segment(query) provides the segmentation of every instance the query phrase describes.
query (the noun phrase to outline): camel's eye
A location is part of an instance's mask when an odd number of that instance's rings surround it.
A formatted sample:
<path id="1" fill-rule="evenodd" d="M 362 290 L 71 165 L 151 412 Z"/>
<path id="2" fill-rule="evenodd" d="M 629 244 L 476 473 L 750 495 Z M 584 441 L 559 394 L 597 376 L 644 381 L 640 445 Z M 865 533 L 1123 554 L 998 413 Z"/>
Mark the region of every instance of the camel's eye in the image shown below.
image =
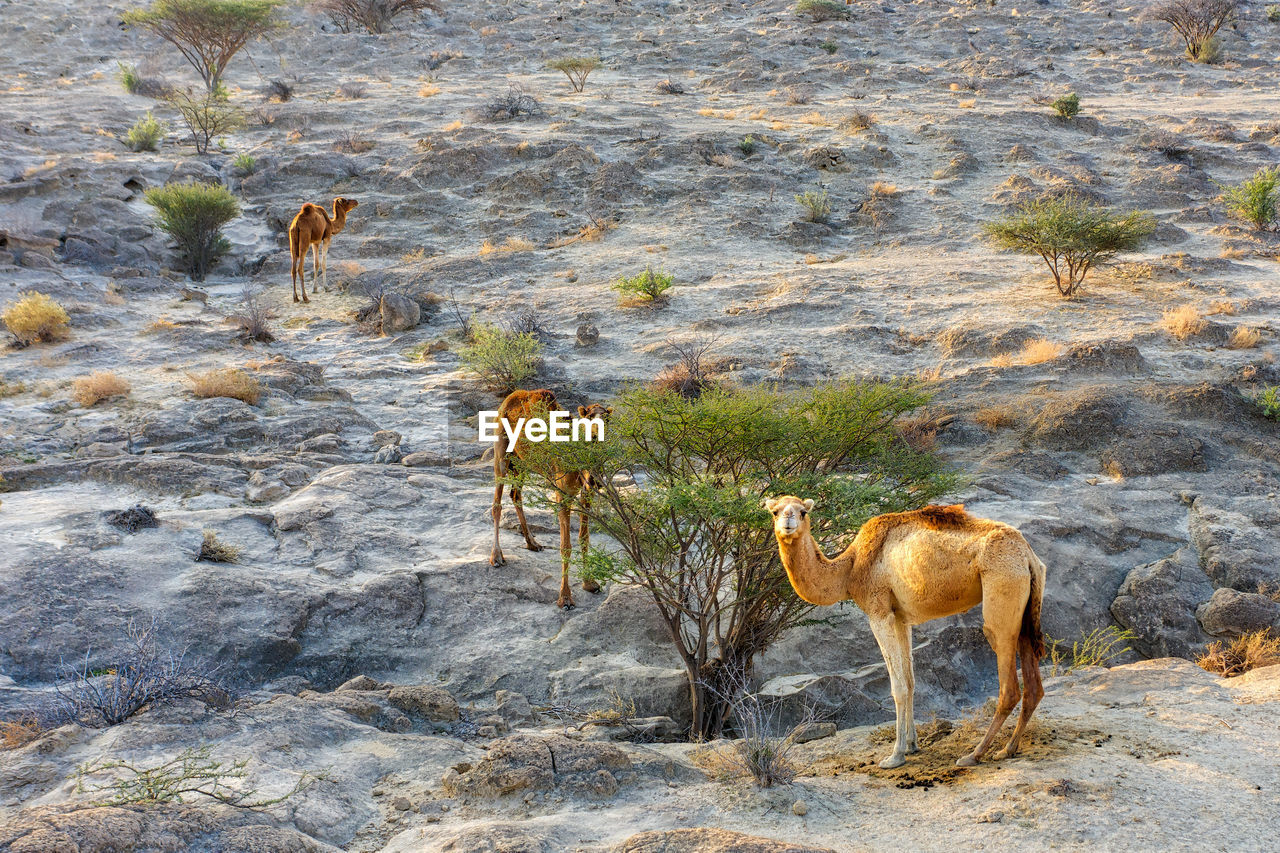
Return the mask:
<path id="1" fill-rule="evenodd" d="M 807 511 L 801 510 L 799 514 L 801 518 L 803 518 L 807 516 Z"/>

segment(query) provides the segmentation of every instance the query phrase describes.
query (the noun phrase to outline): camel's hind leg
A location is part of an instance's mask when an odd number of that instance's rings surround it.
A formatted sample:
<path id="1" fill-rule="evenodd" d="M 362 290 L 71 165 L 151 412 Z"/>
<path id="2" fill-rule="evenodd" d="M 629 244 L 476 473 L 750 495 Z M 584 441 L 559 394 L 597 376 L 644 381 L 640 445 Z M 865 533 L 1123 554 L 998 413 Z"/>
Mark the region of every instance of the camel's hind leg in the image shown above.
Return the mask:
<path id="1" fill-rule="evenodd" d="M 323 281 L 323 287 L 326 293 L 330 290 L 327 277 L 327 257 L 329 249 L 330 241 L 326 238 L 322 243 L 320 254 L 320 264 Z M 313 295 L 316 293 L 314 280 L 313 282 Z"/>
<path id="2" fill-rule="evenodd" d="M 500 434 L 495 445 L 494 468 L 495 485 L 493 499 L 491 507 L 491 515 L 493 526 L 493 539 L 489 561 L 491 566 L 501 566 L 505 564 L 505 560 L 500 544 L 499 524 L 501 517 L 501 501 L 505 483 L 504 478 L 508 469 L 505 442 Z"/>
<path id="3" fill-rule="evenodd" d="M 999 688 L 996 711 L 988 731 L 971 754 L 961 757 L 956 763 L 961 766 L 975 766 L 988 750 L 1009 715 L 1021 698 L 1017 675 L 1017 654 L 1022 616 L 1029 590 L 1029 579 L 1020 583 L 1010 580 L 989 581 L 985 575 L 983 581 L 983 598 L 984 632 L 997 657 Z"/>
<path id="4" fill-rule="evenodd" d="M 904 621 L 898 620 L 895 624 L 895 634 L 899 648 L 905 650 L 903 679 L 906 692 L 906 713 L 905 750 L 906 754 L 914 754 L 919 752 L 918 739 L 914 719 L 914 682 L 912 644 L 912 627 Z"/>
<path id="5" fill-rule="evenodd" d="M 572 553 L 571 526 L 571 514 L 568 497 L 560 495 L 557 501 L 557 516 L 559 528 L 560 548 L 562 567 L 562 574 L 561 583 L 557 606 L 567 610 L 575 607 L 569 577 L 569 569 Z"/>
<path id="6" fill-rule="evenodd" d="M 317 292 L 317 279 L 319 274 L 320 262 L 320 242 L 311 244 L 312 256 L 312 284 L 311 291 L 313 295 Z M 304 276 L 302 292 L 304 302 L 310 301 L 307 295 L 305 280 Z"/>
<path id="7" fill-rule="evenodd" d="M 902 638 L 908 634 L 899 630 L 897 618 L 891 614 L 881 617 L 871 617 L 870 626 L 882 652 L 890 680 L 890 684 L 896 712 L 896 736 L 892 753 L 878 764 L 881 768 L 889 769 L 903 765 L 908 746 L 908 731 L 914 727 L 909 721 L 911 714 L 907 675 L 910 664 L 910 645 L 902 646 Z"/>
<path id="8" fill-rule="evenodd" d="M 543 550 L 543 546 L 536 542 L 532 535 L 523 510 L 522 489 L 512 484 L 511 491 L 512 501 L 515 509 L 521 532 L 525 540 L 527 549 L 535 552 Z"/>
<path id="9" fill-rule="evenodd" d="M 1009 758 L 1016 755 L 1026 726 L 1044 695 L 1039 665 L 1039 658 L 1033 654 L 1030 640 L 1022 636 L 1019 641 L 1019 654 L 1023 676 L 1023 696 L 1021 712 L 1013 733 L 1006 747 L 996 754 L 997 759 Z"/>
<path id="10" fill-rule="evenodd" d="M 587 556 L 590 549 L 590 542 L 588 520 L 588 511 L 590 504 L 590 497 L 585 489 L 578 498 L 581 502 L 579 514 L 579 543 L 585 566 Z M 582 587 L 586 592 L 597 593 L 601 590 L 600 584 L 591 578 L 583 579 Z"/>

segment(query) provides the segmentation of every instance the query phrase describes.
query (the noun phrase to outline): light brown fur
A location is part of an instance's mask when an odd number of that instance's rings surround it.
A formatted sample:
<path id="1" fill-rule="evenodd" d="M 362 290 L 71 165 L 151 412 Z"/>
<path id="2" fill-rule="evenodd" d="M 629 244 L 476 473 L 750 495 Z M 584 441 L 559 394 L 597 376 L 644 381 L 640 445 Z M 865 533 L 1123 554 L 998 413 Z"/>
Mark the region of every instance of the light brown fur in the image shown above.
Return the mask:
<path id="1" fill-rule="evenodd" d="M 824 606 L 851 599 L 866 613 L 885 660 L 897 713 L 894 752 L 880 763 L 885 768 L 902 765 L 905 754 L 918 751 L 913 712 L 914 680 L 911 653 L 911 626 L 965 611 L 982 603 L 985 634 L 997 657 L 1000 688 L 996 714 L 983 740 L 957 763 L 968 767 L 980 761 L 1014 707 L 1023 699 L 1022 710 L 1008 745 L 997 757 L 1014 756 L 1025 727 L 1043 695 L 1038 664 L 1044 650 L 1039 621 L 1046 569 L 1017 530 L 1007 524 L 971 516 L 960 506 L 932 506 L 916 511 L 876 516 L 863 525 L 853 543 L 833 560 L 822 555 L 810 532 L 811 500 L 784 496 L 763 502 L 774 517 L 774 530 L 784 567 L 797 594 L 810 603 Z M 1020 696 L 1016 658 L 1021 657 L 1025 696 Z"/>
<path id="2" fill-rule="evenodd" d="M 579 541 L 584 556 L 590 548 L 587 513 L 592 483 L 590 471 L 562 471 L 558 469 L 550 473 L 556 489 L 551 497 L 556 504 L 562 562 L 562 579 L 557 605 L 568 610 L 575 606 L 569 581 L 569 563 L 572 555 L 571 532 L 571 504 L 576 497 L 580 501 L 579 520 Z M 504 482 L 516 459 L 523 459 L 526 449 L 524 440 L 519 438 L 513 447 L 508 447 L 505 432 L 500 425 L 494 451 L 495 488 L 491 512 L 493 523 L 493 540 L 489 564 L 497 567 L 505 564 L 499 541 L 499 525 Z M 499 420 L 515 426 L 521 418 L 537 417 L 559 408 L 554 393 L 546 389 L 530 391 L 517 390 L 508 395 L 498 410 Z M 544 550 L 533 538 L 524 515 L 521 488 L 511 485 L 511 497 L 528 550 L 539 551 Z M 578 417 L 607 419 L 612 410 L 599 404 L 578 407 Z M 583 589 L 593 593 L 601 590 L 597 582 L 588 580 L 583 582 Z"/>
<path id="3" fill-rule="evenodd" d="M 305 261 L 308 248 L 313 251 L 312 295 L 317 292 L 317 277 L 323 275 L 325 289 L 328 290 L 327 275 L 327 256 L 331 238 L 344 229 L 348 212 L 358 206 L 358 201 L 338 196 L 333 201 L 333 211 L 332 216 L 321 207 L 310 202 L 304 203 L 288 228 L 291 257 L 291 279 L 294 303 L 299 301 L 298 282 L 302 283 L 301 302 L 309 302 L 305 281 Z"/>

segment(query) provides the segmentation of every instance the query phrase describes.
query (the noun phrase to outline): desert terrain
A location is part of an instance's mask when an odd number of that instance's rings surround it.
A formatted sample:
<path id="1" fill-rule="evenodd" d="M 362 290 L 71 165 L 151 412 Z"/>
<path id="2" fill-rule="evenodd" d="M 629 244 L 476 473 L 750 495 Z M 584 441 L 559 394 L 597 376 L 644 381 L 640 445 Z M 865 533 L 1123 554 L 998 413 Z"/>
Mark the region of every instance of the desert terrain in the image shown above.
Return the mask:
<path id="1" fill-rule="evenodd" d="M 0 349 L 0 716 L 12 720 L 47 701 L 72 660 L 102 667 L 123 646 L 126 624 L 155 618 L 164 642 L 235 677 L 230 708 L 186 700 L 101 729 L 64 725 L 0 753 L 0 851 L 652 851 L 957 849 L 1270 850 L 1280 826 L 1280 666 L 1225 679 L 1191 664 L 1209 643 L 1280 626 L 1280 426 L 1250 399 L 1280 381 L 1280 237 L 1228 217 L 1219 194 L 1276 162 L 1280 144 L 1280 29 L 1260 3 L 1243 4 L 1214 64 L 1191 63 L 1166 24 L 1140 20 L 1143 4 L 854 2 L 850 19 L 814 22 L 785 2 L 449 2 L 378 35 L 340 31 L 306 4 L 283 6 L 284 27 L 234 57 L 223 82 L 248 119 L 198 155 L 171 108 L 121 87 L 119 62 L 173 86 L 201 86 L 175 49 L 120 19 L 135 4 L 13 0 L 2 7 L 10 49 L 0 52 L 0 308 L 35 290 L 62 304 L 71 320 L 65 339 Z M 531 387 L 551 387 L 566 406 L 605 400 L 673 363 L 672 345 L 704 345 L 724 382 L 802 387 L 840 377 L 919 380 L 931 391 L 922 438 L 964 481 L 948 500 L 1018 527 L 1047 566 L 1043 630 L 1067 645 L 1102 628 L 1132 633 L 1113 665 L 1052 672 L 1023 756 L 954 769 L 997 682 L 978 610 L 918 627 L 914 646 L 923 752 L 892 772 L 874 767 L 893 708 L 883 662 L 864 616 L 849 602 L 788 633 L 756 662 L 761 693 L 817 706 L 836 731 L 798 746 L 801 773 L 791 785 L 764 789 L 708 771 L 707 744 L 628 741 L 626 727 L 581 726 L 571 712 L 625 702 L 660 728 L 688 723 L 686 674 L 643 591 L 615 583 L 558 610 L 559 553 L 523 550 L 509 504 L 502 519 L 506 566 L 489 566 L 492 467 L 474 417 L 502 400 L 460 361 L 459 318 L 537 329 L 543 355 Z M 1159 225 L 1143 246 L 1090 273 L 1077 297 L 1062 299 L 1039 258 L 998 251 L 982 226 L 1046 192 L 1154 214 Z M 149 767 L 206 746 L 221 761 L 246 760 L 243 783 L 284 802 L 251 811 L 208 802 L 104 805 L 78 783 L 77 767 L 114 758 Z M 222 183 L 240 200 L 226 256 L 193 286 L 143 192 L 187 179 Z M 296 305 L 290 296 L 287 228 L 301 202 L 358 199 L 328 256 L 329 288 Z M 190 374 L 240 368 L 263 386 L 258 402 L 192 395 Z M 610 285 L 649 266 L 675 276 L 664 303 L 628 308 Z M 124 378 L 130 393 L 89 406 L 74 401 L 73 382 L 98 370 Z M 131 152 L 121 140 L 148 110 L 169 126 L 157 151 Z M 378 299 L 391 293 L 414 302 L 418 321 L 384 333 Z M 580 94 L 548 62 L 568 55 L 601 59 Z M 486 108 L 515 88 L 537 101 L 535 114 L 497 121 Z M 247 289 L 269 315 L 269 342 L 241 333 Z M 806 222 L 797 194 L 827 191 L 829 222 Z M 235 551 L 233 561 L 200 560 L 208 532 Z M 534 534 L 553 544 L 555 515 L 529 508 Z M 113 524 L 109 515 L 143 505 L 152 525 Z M 1077 92 L 1080 115 L 1060 119 L 1049 102 Z"/>

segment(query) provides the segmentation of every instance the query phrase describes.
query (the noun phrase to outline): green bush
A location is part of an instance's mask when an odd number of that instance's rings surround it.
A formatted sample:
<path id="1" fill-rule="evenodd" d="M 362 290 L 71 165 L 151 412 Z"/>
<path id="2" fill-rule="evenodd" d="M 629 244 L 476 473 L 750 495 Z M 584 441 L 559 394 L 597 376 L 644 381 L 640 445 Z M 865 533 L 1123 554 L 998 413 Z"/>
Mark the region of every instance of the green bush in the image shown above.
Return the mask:
<path id="1" fill-rule="evenodd" d="M 251 155 L 244 153 L 237 156 L 233 161 L 233 167 L 240 175 L 252 175 L 256 170 L 256 159 Z"/>
<path id="2" fill-rule="evenodd" d="M 459 357 L 464 366 L 479 375 L 486 385 L 493 390 L 505 395 L 536 375 L 542 351 L 542 345 L 534 334 L 526 332 L 520 333 L 504 330 L 493 324 L 481 323 L 472 327 L 471 340 L 459 350 Z"/>
<path id="3" fill-rule="evenodd" d="M 1280 386 L 1269 386 L 1252 397 L 1252 401 L 1261 415 L 1269 420 L 1280 421 Z"/>
<path id="4" fill-rule="evenodd" d="M 230 244 L 222 234 L 221 227 L 239 215 L 239 206 L 234 196 L 221 184 L 192 182 L 188 183 L 172 183 L 145 191 L 145 200 L 156 209 L 157 225 L 177 242 L 184 266 L 194 280 L 201 281 L 219 258 L 229 250 Z"/>
<path id="5" fill-rule="evenodd" d="M 136 65 L 126 65 L 117 61 L 118 73 L 122 85 L 126 92 L 130 94 L 139 94 L 142 83 L 142 78 L 137 69 Z"/>
<path id="6" fill-rule="evenodd" d="M 228 63 L 247 43 L 282 26 L 275 12 L 283 0 L 155 0 L 148 8 L 126 12 L 122 17 L 126 26 L 146 29 L 175 46 L 200 75 L 210 93 L 220 92 L 220 81 Z"/>
<path id="7" fill-rule="evenodd" d="M 139 119 L 130 129 L 125 140 L 127 147 L 134 152 L 149 151 L 156 151 L 158 146 L 166 131 L 165 126 L 154 118 L 149 110 L 145 116 Z"/>
<path id="8" fill-rule="evenodd" d="M 661 270 L 656 271 L 647 266 L 644 271 L 634 276 L 621 278 L 613 286 L 623 297 L 639 301 L 652 303 L 661 299 L 667 290 L 674 286 L 674 276 Z"/>
<path id="9" fill-rule="evenodd" d="M 1230 214 L 1251 224 L 1258 229 L 1266 229 L 1272 227 L 1277 221 L 1280 180 L 1280 167 L 1261 168 L 1252 178 L 1237 186 L 1223 188 L 1222 198 L 1227 210 Z"/>
<path id="10" fill-rule="evenodd" d="M 816 191 L 808 191 L 795 195 L 795 201 L 805 210 L 804 219 L 816 223 L 828 223 L 832 212 L 832 205 L 828 197 L 828 193 L 825 189 L 820 192 Z"/>
<path id="11" fill-rule="evenodd" d="M 243 127 L 245 122 L 244 112 L 232 104 L 221 93 L 207 94 L 196 97 L 182 91 L 172 91 L 164 100 L 177 111 L 190 132 L 198 153 L 207 153 L 210 141 L 215 137 Z"/>
<path id="12" fill-rule="evenodd" d="M 818 46 L 829 55 L 833 55 L 838 49 L 838 44 L 832 40 L 826 40 Z"/>
<path id="13" fill-rule="evenodd" d="M 1050 104 L 1060 118 L 1067 119 L 1075 117 L 1080 111 L 1080 102 L 1077 94 L 1073 92 L 1058 98 Z"/>
<path id="14" fill-rule="evenodd" d="M 738 678 L 750 679 L 753 660 L 794 627 L 812 622 L 812 608 L 795 594 L 780 563 L 775 537 L 761 498 L 789 493 L 813 497 L 822 510 L 813 533 L 828 554 L 842 549 L 870 515 L 917 507 L 954 488 L 957 482 L 935 456 L 913 449 L 899 438 L 895 424 L 929 398 L 917 387 L 894 383 L 836 382 L 786 393 L 767 387 L 706 389 L 696 399 L 649 388 L 633 388 L 616 399 L 604 440 L 538 444 L 526 455 L 527 469 L 547 494 L 534 500 L 553 501 L 556 485 L 544 471 L 589 470 L 598 486 L 586 511 L 593 529 L 605 533 L 611 545 L 589 552 L 581 573 L 586 577 L 640 587 L 654 600 L 686 669 L 692 707 L 690 739 L 715 738 L 724 724 Z"/>
<path id="15" fill-rule="evenodd" d="M 994 223 L 986 224 L 984 231 L 1000 248 L 1041 257 L 1052 273 L 1059 292 L 1065 296 L 1073 296 L 1091 268 L 1109 260 L 1119 253 L 1137 248 L 1156 229 L 1155 219 L 1148 212 L 1114 213 L 1074 196 L 1037 200 L 1023 205 L 1014 213 Z"/>
<path id="16" fill-rule="evenodd" d="M 751 156 L 756 149 L 757 142 L 752 135 L 748 135 L 739 140 L 737 147 L 744 156 Z"/>
<path id="17" fill-rule="evenodd" d="M 1266 17 L 1269 23 L 1280 23 L 1280 5 L 1274 4 L 1266 6 Z"/>
<path id="18" fill-rule="evenodd" d="M 806 15 L 816 22 L 832 20 L 847 20 L 852 16 L 847 4 L 835 0 L 797 0 L 795 10 L 798 15 Z"/>
<path id="19" fill-rule="evenodd" d="M 547 67 L 563 72 L 569 80 L 574 91 L 580 93 L 584 90 L 586 80 L 590 73 L 598 67 L 600 63 L 598 59 L 591 57 L 567 57 L 551 61 Z"/>
<path id="20" fill-rule="evenodd" d="M 1064 641 L 1045 636 L 1051 674 L 1056 675 L 1068 673 L 1084 667 L 1109 667 L 1113 661 L 1132 649 L 1126 644 L 1138 638 L 1133 631 L 1111 625 L 1092 631 L 1073 642 L 1069 650 L 1065 648 Z"/>

